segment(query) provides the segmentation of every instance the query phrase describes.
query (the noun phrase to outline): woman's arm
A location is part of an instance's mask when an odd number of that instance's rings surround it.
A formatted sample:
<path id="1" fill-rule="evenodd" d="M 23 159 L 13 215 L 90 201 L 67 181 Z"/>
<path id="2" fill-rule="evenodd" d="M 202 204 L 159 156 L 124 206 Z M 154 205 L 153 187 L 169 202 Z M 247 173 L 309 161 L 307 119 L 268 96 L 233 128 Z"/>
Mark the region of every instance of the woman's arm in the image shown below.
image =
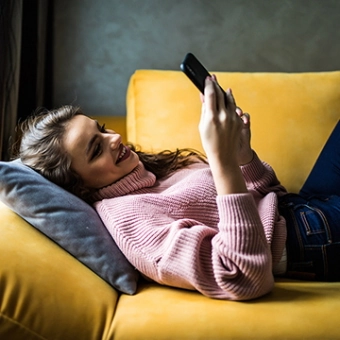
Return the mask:
<path id="1" fill-rule="evenodd" d="M 129 261 L 142 273 L 153 280 L 162 284 L 189 289 L 196 289 L 205 295 L 213 298 L 237 300 L 246 300 L 256 298 L 270 292 L 273 286 L 272 261 L 270 246 L 267 241 L 254 199 L 250 193 L 239 194 L 221 195 L 217 197 L 218 216 L 214 208 L 208 220 L 217 220 L 219 226 L 203 224 L 197 221 L 207 220 L 206 214 L 213 206 L 213 200 L 190 208 L 194 210 L 195 218 L 177 218 L 167 213 L 173 210 L 176 215 L 187 215 L 186 206 L 187 198 L 183 197 L 183 192 L 189 192 L 184 187 L 192 188 L 184 181 L 177 186 L 178 191 L 172 192 L 176 199 L 176 207 L 172 205 L 168 206 L 168 199 L 162 200 L 156 195 L 140 195 L 114 198 L 97 202 L 95 206 L 105 225 Z"/>
<path id="2" fill-rule="evenodd" d="M 224 98 L 221 88 L 217 84 L 216 77 L 214 77 L 206 79 L 205 95 L 201 97 L 203 104 L 199 129 L 203 146 L 207 155 L 213 176 L 217 192 L 220 195 L 252 191 L 256 191 L 262 195 L 264 195 L 270 192 L 275 192 L 279 195 L 286 193 L 285 187 L 281 186 L 274 171 L 268 164 L 261 162 L 251 147 L 251 142 L 250 117 L 248 113 L 244 113 L 236 104 L 230 89 L 226 92 L 227 104 L 226 108 Z"/>
<path id="3" fill-rule="evenodd" d="M 263 197 L 265 195 L 271 192 L 275 192 L 277 196 L 283 195 L 287 193 L 286 189 L 282 186 L 275 173 L 272 167 L 268 164 L 260 160 L 256 153 L 254 153 L 253 160 L 249 163 L 241 167 L 242 174 L 247 186 L 248 190 L 254 193 L 255 192 Z"/>

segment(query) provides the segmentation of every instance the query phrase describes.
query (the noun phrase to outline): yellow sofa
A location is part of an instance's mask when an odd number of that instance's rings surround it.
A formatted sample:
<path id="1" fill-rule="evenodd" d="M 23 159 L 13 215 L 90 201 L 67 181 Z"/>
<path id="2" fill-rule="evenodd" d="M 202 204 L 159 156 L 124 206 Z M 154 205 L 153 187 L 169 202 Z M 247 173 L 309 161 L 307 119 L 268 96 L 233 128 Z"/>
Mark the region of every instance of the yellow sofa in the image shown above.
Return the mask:
<path id="1" fill-rule="evenodd" d="M 340 339 L 340 330 L 338 326 L 340 303 L 340 283 L 307 282 L 284 279 L 277 279 L 272 293 L 253 301 L 245 302 L 234 302 L 209 299 L 195 292 L 171 288 L 141 281 L 137 293 L 131 296 L 120 294 L 90 270 L 0 202 L 0 339 L 8 340 L 53 339 L 69 340 L 122 339 L 158 339 L 215 339 Z M 340 117 L 340 72 L 291 74 L 277 73 L 216 73 L 222 86 L 232 88 L 238 104 L 245 111 L 251 113 L 253 146 L 261 158 L 273 165 L 282 183 L 291 191 L 297 192 L 305 179 L 328 136 Z M 99 121 L 105 121 L 108 126 L 122 133 L 124 139 L 140 145 L 149 150 L 173 149 L 179 147 L 191 147 L 201 149 L 197 128 L 200 114 L 200 103 L 197 90 L 181 72 L 141 70 L 132 75 L 127 94 L 127 126 L 123 117 L 97 117 Z"/>

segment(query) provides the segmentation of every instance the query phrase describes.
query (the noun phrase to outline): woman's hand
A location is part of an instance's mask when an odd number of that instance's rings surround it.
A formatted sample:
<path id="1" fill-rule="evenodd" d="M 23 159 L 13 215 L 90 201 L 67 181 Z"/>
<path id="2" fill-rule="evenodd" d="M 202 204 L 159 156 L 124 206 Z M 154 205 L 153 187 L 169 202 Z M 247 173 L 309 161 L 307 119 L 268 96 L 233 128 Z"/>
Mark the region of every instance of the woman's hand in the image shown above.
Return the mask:
<path id="1" fill-rule="evenodd" d="M 204 97 L 201 118 L 199 125 L 199 130 L 203 147 L 206 153 L 213 175 L 217 191 L 220 194 L 238 193 L 247 191 L 239 166 L 240 162 L 251 160 L 250 155 L 250 141 L 249 116 L 242 113 L 236 106 L 231 90 L 228 90 L 225 96 L 218 85 L 215 77 L 206 78 Z"/>
<path id="2" fill-rule="evenodd" d="M 240 146 L 238 158 L 239 165 L 244 165 L 251 162 L 253 158 L 254 154 L 251 145 L 250 141 L 251 141 L 250 119 L 250 115 L 247 113 L 243 113 L 243 111 L 238 107 L 237 106 L 236 111 L 236 112 L 242 120 L 243 122 L 243 127 L 241 132 L 240 141 Z"/>

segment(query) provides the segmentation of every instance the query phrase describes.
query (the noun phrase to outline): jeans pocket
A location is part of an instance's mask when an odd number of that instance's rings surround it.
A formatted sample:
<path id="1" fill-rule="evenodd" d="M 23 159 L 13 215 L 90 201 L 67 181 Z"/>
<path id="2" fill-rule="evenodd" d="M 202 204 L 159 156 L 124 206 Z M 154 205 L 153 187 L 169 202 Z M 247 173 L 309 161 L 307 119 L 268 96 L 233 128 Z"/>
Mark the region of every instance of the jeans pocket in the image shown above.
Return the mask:
<path id="1" fill-rule="evenodd" d="M 327 219 L 322 211 L 318 208 L 303 204 L 294 208 L 300 217 L 300 221 L 302 229 L 300 235 L 303 239 L 303 243 L 306 247 L 308 245 L 315 246 L 327 244 L 332 242 L 332 240 L 329 225 Z"/>

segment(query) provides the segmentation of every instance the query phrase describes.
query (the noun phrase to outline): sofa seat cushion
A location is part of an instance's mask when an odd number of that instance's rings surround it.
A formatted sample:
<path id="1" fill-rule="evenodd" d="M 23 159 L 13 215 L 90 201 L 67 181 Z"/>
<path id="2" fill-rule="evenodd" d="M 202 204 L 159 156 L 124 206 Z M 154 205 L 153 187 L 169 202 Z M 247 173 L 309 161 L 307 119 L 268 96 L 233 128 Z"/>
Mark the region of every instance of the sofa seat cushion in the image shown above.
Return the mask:
<path id="1" fill-rule="evenodd" d="M 274 339 L 339 339 L 338 312 L 340 308 L 340 283 L 302 282 L 282 279 L 276 282 L 273 292 L 259 299 L 247 302 L 238 302 L 215 300 L 207 298 L 196 292 L 164 287 L 151 283 L 144 283 L 139 285 L 139 290 L 135 296 L 121 295 L 114 321 L 115 335 L 115 340 L 144 340 L 155 339 L 159 340 L 172 339 L 190 340 L 251 339 L 265 340 Z"/>

